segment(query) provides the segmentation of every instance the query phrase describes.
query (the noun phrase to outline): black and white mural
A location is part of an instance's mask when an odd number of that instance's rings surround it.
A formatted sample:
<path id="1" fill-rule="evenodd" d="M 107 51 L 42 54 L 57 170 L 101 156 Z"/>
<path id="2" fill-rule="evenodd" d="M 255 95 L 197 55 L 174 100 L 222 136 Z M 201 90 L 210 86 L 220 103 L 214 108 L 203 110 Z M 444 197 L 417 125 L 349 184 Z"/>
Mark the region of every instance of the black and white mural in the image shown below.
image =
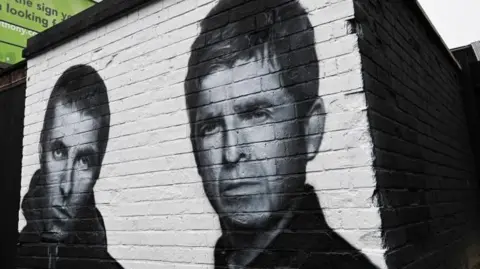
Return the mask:
<path id="1" fill-rule="evenodd" d="M 383 268 L 379 210 L 370 201 L 375 187 L 364 94 L 357 94 L 362 85 L 355 34 L 348 34 L 345 17 L 321 25 L 323 18 L 330 10 L 314 1 L 262 0 L 168 1 L 152 1 L 126 17 L 96 29 L 29 61 L 22 166 L 22 197 L 19 217 L 18 268 L 81 269 L 213 268 L 218 269 L 370 269 Z M 338 4 L 348 10 L 348 0 Z"/>
<path id="2" fill-rule="evenodd" d="M 96 70 L 87 65 L 74 65 L 66 70 L 57 81 L 51 92 L 44 118 L 39 144 L 40 169 L 35 172 L 21 204 L 21 209 L 27 223 L 20 233 L 18 247 L 18 268 L 101 268 L 123 268 L 107 252 L 107 240 L 103 218 L 96 206 L 93 190 L 99 176 L 109 136 L 110 120 L 109 100 L 106 86 Z"/>
<path id="3" fill-rule="evenodd" d="M 319 86 L 319 65 L 315 47 L 314 31 L 303 7 L 296 1 L 255 1 L 258 9 L 266 10 L 250 20 L 243 20 L 232 23 L 225 23 L 220 19 L 230 7 L 237 5 L 244 1 L 220 0 L 201 23 L 201 34 L 193 43 L 185 86 L 187 107 L 191 130 L 191 141 L 199 174 L 202 180 L 205 193 L 219 217 L 222 233 L 215 246 L 214 254 L 215 268 L 295 268 L 299 269 L 328 268 L 376 268 L 369 259 L 330 228 L 325 219 L 316 194 L 312 186 L 306 184 L 306 164 L 315 157 L 321 143 L 325 117 L 323 100 L 318 96 Z M 296 20 L 285 22 L 291 16 L 297 16 Z"/>

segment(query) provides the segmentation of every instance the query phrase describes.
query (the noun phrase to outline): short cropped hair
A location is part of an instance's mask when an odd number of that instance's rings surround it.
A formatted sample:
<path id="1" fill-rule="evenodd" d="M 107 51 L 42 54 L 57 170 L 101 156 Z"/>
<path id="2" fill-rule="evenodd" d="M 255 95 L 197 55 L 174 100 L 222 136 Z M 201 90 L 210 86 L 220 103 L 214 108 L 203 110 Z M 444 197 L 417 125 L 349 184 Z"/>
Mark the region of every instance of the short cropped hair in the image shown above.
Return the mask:
<path id="1" fill-rule="evenodd" d="M 206 104 L 199 104 L 195 94 L 201 91 L 202 78 L 222 67 L 232 68 L 236 61 L 252 59 L 258 55 L 273 64 L 277 64 L 282 85 L 295 100 L 298 117 L 304 117 L 309 110 L 318 96 L 319 84 L 318 78 L 319 72 L 319 64 L 314 44 L 315 40 L 314 31 L 306 11 L 297 0 L 220 0 L 217 4 L 201 22 L 200 34 L 191 46 L 191 54 L 188 65 L 188 71 L 185 82 L 186 103 L 193 137 L 196 114 L 195 108 Z"/>
<path id="2" fill-rule="evenodd" d="M 54 110 L 56 106 L 75 107 L 78 112 L 92 116 L 100 125 L 98 141 L 99 145 L 99 149 L 98 164 L 101 165 L 107 145 L 110 125 L 110 117 L 109 100 L 106 86 L 103 80 L 94 68 L 88 65 L 81 64 L 73 66 L 64 71 L 54 86 L 49 98 L 40 137 L 40 145 L 39 149 L 41 166 L 45 161 L 45 144 L 50 139 L 49 135 L 51 131 L 53 118 L 55 117 Z"/>

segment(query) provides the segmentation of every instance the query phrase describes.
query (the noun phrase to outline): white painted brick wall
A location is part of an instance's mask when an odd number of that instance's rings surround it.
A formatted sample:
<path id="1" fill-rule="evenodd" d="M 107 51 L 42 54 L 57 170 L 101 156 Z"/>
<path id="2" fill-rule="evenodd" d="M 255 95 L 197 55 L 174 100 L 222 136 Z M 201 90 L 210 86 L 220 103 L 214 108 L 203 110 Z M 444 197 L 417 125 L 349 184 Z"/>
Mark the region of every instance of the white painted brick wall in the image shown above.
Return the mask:
<path id="1" fill-rule="evenodd" d="M 102 27 L 95 29 L 28 61 L 28 77 L 26 97 L 22 179 L 22 198 L 26 191 L 32 175 L 38 167 L 38 143 L 47 101 L 55 81 L 67 67 L 80 63 L 93 65 L 105 81 L 110 99 L 111 119 L 110 136 L 101 174 L 95 190 L 97 205 L 105 220 L 110 253 L 127 268 L 213 268 L 213 247 L 220 233 L 218 219 L 205 196 L 197 173 L 189 139 L 189 129 L 184 97 L 183 81 L 186 75 L 190 46 L 200 30 L 198 23 L 216 3 L 211 0 L 165 0 L 156 2 Z M 347 33 L 347 20 L 353 18 L 353 4 L 351 0 L 302 0 L 315 27 L 316 47 L 320 63 L 320 94 L 324 99 L 327 116 L 324 136 L 319 154 L 307 167 L 307 181 L 315 187 L 329 225 L 356 247 L 363 250 L 380 268 L 384 268 L 380 235 L 380 217 L 371 197 L 376 183 L 372 169 L 372 154 L 360 66 L 360 58 L 356 35 Z M 20 212 L 19 231 L 25 224 L 23 216 Z"/>

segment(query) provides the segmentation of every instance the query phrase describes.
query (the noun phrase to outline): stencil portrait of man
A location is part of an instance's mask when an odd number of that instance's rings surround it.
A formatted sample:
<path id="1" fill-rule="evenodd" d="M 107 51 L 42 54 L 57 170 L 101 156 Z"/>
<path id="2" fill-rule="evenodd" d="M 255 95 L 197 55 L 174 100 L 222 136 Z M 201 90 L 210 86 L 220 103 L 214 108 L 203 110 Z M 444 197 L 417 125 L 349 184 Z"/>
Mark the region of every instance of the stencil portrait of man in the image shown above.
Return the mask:
<path id="1" fill-rule="evenodd" d="M 122 266 L 111 257 L 107 250 L 107 239 L 103 218 L 96 206 L 93 188 L 99 177 L 102 163 L 108 139 L 110 124 L 110 110 L 106 86 L 97 72 L 89 65 L 75 65 L 64 71 L 54 86 L 47 104 L 39 145 L 40 169 L 36 171 L 30 182 L 28 191 L 23 199 L 21 207 L 27 223 L 20 233 L 18 245 L 17 265 L 21 268 L 89 268 L 122 268 Z"/>
<path id="2" fill-rule="evenodd" d="M 329 227 L 325 219 L 314 188 L 306 183 L 306 164 L 315 157 L 321 143 L 325 117 L 323 100 L 318 96 L 319 86 L 319 65 L 315 47 L 314 32 L 306 12 L 299 2 L 288 0 L 264 1 L 220 0 L 201 23 L 201 33 L 193 44 L 185 83 L 186 101 L 191 130 L 191 141 L 199 174 L 202 180 L 205 193 L 219 217 L 222 234 L 214 247 L 215 268 L 293 268 L 297 269 L 338 268 L 377 268 L 368 258 Z M 255 6 L 256 14 L 241 5 Z M 243 14 L 249 14 L 251 18 L 244 18 Z"/>

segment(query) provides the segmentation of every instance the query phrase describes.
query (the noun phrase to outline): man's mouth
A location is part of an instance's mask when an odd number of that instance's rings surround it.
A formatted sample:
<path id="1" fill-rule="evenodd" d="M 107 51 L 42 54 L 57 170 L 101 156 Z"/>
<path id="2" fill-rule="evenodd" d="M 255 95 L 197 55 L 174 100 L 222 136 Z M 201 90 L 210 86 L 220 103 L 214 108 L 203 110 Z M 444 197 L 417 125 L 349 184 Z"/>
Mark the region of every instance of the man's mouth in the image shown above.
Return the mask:
<path id="1" fill-rule="evenodd" d="M 66 236 L 70 231 L 69 225 L 73 220 L 72 215 L 67 208 L 60 206 L 52 206 L 46 210 L 48 210 L 44 216 L 46 218 L 45 223 L 45 229 L 41 237 L 48 242 L 57 242 Z"/>
<path id="2" fill-rule="evenodd" d="M 260 190 L 260 185 L 257 180 L 251 179 L 253 180 L 248 180 L 244 179 L 246 180 L 230 180 L 226 182 L 222 182 L 220 185 L 220 194 L 223 196 L 242 196 L 258 194 Z"/>

